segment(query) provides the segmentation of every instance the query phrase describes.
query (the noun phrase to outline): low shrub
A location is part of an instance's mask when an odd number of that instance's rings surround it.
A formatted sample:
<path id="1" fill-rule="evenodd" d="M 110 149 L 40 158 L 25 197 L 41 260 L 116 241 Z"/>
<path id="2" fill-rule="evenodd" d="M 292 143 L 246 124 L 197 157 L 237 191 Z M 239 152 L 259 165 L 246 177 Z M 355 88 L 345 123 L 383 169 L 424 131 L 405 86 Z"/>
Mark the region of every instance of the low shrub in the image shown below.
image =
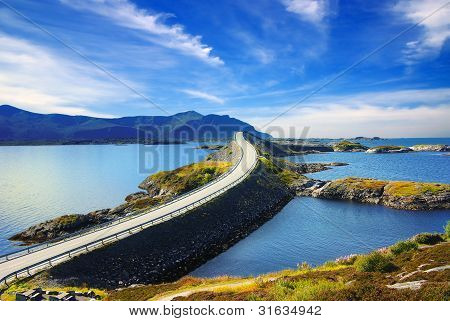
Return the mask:
<path id="1" fill-rule="evenodd" d="M 413 239 L 413 241 L 417 242 L 419 244 L 434 245 L 443 241 L 444 241 L 443 237 L 440 234 L 436 233 L 423 233 L 416 235 Z"/>
<path id="2" fill-rule="evenodd" d="M 444 228 L 445 232 L 445 236 L 448 238 L 450 238 L 450 221 L 447 221 L 447 223 L 445 227 Z"/>
<path id="3" fill-rule="evenodd" d="M 357 271 L 364 272 L 389 272 L 395 270 L 395 265 L 391 261 L 389 257 L 378 252 L 373 252 L 366 255 L 362 255 L 357 257 L 355 261 L 354 265 Z"/>
<path id="4" fill-rule="evenodd" d="M 418 246 L 417 242 L 408 240 L 406 241 L 402 241 L 398 242 L 389 248 L 392 254 L 393 253 L 394 255 L 398 255 L 405 252 L 417 249 L 419 247 Z"/>
<path id="5" fill-rule="evenodd" d="M 271 300 L 284 301 L 292 301 L 319 300 L 327 293 L 331 291 L 336 291 L 344 288 L 345 286 L 343 282 L 338 282 L 322 279 L 317 279 L 313 280 L 309 279 L 302 279 L 298 280 L 283 280 L 276 283 L 274 287 L 270 288 L 269 293 L 269 297 Z"/>

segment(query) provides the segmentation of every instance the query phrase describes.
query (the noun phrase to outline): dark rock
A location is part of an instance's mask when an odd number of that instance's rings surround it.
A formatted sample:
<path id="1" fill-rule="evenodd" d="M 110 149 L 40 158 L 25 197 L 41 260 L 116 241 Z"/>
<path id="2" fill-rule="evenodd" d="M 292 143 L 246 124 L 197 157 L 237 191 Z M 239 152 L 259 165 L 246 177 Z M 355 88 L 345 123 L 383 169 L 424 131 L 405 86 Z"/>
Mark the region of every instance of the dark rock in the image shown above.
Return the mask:
<path id="1" fill-rule="evenodd" d="M 219 150 L 223 148 L 225 146 L 223 145 L 200 145 L 202 146 L 198 146 L 197 149 L 214 150 Z"/>
<path id="2" fill-rule="evenodd" d="M 139 192 L 138 192 L 130 194 L 127 197 L 126 195 L 125 201 L 127 202 L 131 202 L 144 197 L 146 197 L 149 195 L 145 192 L 141 192 L 143 191 Z"/>

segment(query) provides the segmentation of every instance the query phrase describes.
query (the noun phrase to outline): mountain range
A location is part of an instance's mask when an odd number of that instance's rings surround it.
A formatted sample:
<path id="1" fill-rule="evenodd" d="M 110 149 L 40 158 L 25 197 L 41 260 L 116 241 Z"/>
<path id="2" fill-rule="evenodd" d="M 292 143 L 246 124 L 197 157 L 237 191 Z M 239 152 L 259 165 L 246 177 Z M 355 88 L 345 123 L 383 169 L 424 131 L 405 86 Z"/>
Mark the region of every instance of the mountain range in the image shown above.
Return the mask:
<path id="1" fill-rule="evenodd" d="M 52 143 L 78 143 L 103 142 L 136 141 L 151 143 L 196 140 L 207 140 L 228 139 L 237 131 L 248 132 L 260 137 L 271 137 L 264 133 L 259 132 L 249 124 L 226 115 L 203 115 L 194 111 L 188 111 L 169 116 L 139 116 L 115 118 L 98 118 L 86 116 L 74 116 L 59 114 L 41 114 L 31 112 L 7 105 L 1 105 L 0 110 L 0 142 L 4 144 L 14 142 L 20 144 L 26 144 L 35 142 Z"/>

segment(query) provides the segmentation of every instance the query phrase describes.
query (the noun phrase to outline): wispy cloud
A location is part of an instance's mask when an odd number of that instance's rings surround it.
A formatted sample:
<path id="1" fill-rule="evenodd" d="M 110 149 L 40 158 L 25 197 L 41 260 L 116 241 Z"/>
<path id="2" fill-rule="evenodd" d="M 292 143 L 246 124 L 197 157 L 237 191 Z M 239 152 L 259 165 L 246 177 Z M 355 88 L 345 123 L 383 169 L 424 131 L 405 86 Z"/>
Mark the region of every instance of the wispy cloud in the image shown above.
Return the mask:
<path id="1" fill-rule="evenodd" d="M 298 138 L 304 127 L 309 127 L 309 137 L 332 137 L 336 138 L 343 137 L 370 136 L 395 137 L 447 137 L 450 133 L 448 129 L 447 119 L 450 119 L 450 105 L 434 107 L 425 105 L 409 109 L 403 109 L 371 105 L 366 105 L 353 108 L 349 106 L 336 104 L 332 105 L 324 106 L 320 109 L 312 108 L 306 108 L 284 117 L 277 122 L 287 136 L 292 136 L 292 132 L 291 126 L 295 126 L 295 131 Z M 264 123 L 256 120 L 252 123 L 257 125 Z"/>
<path id="2" fill-rule="evenodd" d="M 310 127 L 309 137 L 349 137 L 362 136 L 405 137 L 448 137 L 450 133 L 447 120 L 450 116 L 450 88 L 408 90 L 360 93 L 356 95 L 326 96 L 320 97 L 311 101 L 303 107 L 294 110 L 276 120 L 267 130 L 277 136 L 294 136 L 299 137 L 304 127 Z M 256 126 L 263 126 L 275 116 L 276 112 L 269 116 L 271 110 L 275 111 L 289 107 L 273 106 L 245 110 L 240 118 L 250 122 Z M 267 116 L 253 116 L 262 114 Z"/>
<path id="3" fill-rule="evenodd" d="M 111 20 L 116 24 L 130 29 L 142 31 L 146 35 L 148 40 L 162 46 L 180 51 L 184 54 L 193 56 L 212 65 L 223 65 L 223 61 L 218 57 L 211 54 L 213 48 L 202 43 L 201 36 L 194 36 L 184 31 L 184 26 L 178 24 L 170 25 L 165 22 L 174 15 L 161 13 L 151 13 L 138 7 L 128 0 L 59 0 L 63 3 L 73 8 L 94 13 Z"/>
<path id="4" fill-rule="evenodd" d="M 225 100 L 216 96 L 205 92 L 194 90 L 186 89 L 181 90 L 181 91 L 190 96 L 196 98 L 198 98 L 210 101 L 216 103 L 220 104 L 224 104 L 225 102 Z"/>
<path id="5" fill-rule="evenodd" d="M 450 37 L 450 5 L 448 5 L 424 21 L 420 26 L 422 32 L 417 40 L 407 42 L 404 51 L 405 57 L 404 62 L 409 65 L 413 64 L 424 58 L 437 55 L 440 51 L 444 44 Z M 398 13 L 407 21 L 411 23 L 418 23 L 428 15 L 449 1 L 447 0 L 402 0 L 394 7 L 394 11 Z"/>
<path id="6" fill-rule="evenodd" d="M 325 0 L 281 0 L 285 7 L 287 11 L 297 14 L 299 18 L 305 21 L 313 23 L 318 24 L 325 18 L 328 13 L 328 2 Z"/>
<path id="7" fill-rule="evenodd" d="M 0 33 L 0 92 L 0 103 L 11 104 L 20 107 L 29 108 L 33 111 L 47 113 L 59 113 L 108 117 L 113 115 L 101 111 L 100 105 L 104 103 L 118 102 L 130 98 L 130 94 L 124 88 L 119 86 L 95 69 L 57 55 L 47 48 L 19 38 Z M 95 105 L 98 110 L 94 111 L 86 106 Z"/>

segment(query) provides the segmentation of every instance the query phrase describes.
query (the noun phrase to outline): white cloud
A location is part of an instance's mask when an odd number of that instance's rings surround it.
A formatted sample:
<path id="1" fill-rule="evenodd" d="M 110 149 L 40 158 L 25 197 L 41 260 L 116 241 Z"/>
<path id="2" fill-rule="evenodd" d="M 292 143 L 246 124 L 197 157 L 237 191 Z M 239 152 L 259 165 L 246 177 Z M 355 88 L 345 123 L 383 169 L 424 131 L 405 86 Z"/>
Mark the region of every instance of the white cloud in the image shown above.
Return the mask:
<path id="1" fill-rule="evenodd" d="M 245 51 L 247 55 L 255 59 L 260 63 L 265 65 L 271 63 L 276 59 L 276 55 L 273 49 L 268 48 L 263 44 L 262 44 L 260 40 L 256 38 L 250 33 L 244 30 L 240 29 L 233 31 L 233 36 L 240 40 L 244 44 L 246 49 Z"/>
<path id="2" fill-rule="evenodd" d="M 326 0 L 282 0 L 282 2 L 286 8 L 287 11 L 297 14 L 302 20 L 309 22 L 316 23 L 320 23 L 325 17 L 328 13 L 328 4 Z"/>
<path id="3" fill-rule="evenodd" d="M 422 32 L 418 40 L 408 42 L 404 51 L 406 64 L 412 64 L 426 57 L 431 56 L 438 55 L 445 42 L 450 38 L 450 5 L 446 6 L 432 16 L 423 21 L 418 28 L 422 28 Z M 411 23 L 418 23 L 434 11 L 446 3 L 448 4 L 448 0 L 402 0 L 394 7 L 394 11 L 401 14 L 404 19 Z"/>
<path id="4" fill-rule="evenodd" d="M 210 101 L 216 103 L 220 104 L 224 104 L 224 99 L 222 99 L 214 95 L 210 94 L 201 91 L 186 89 L 180 90 L 192 97 L 199 98 Z"/>
<path id="5" fill-rule="evenodd" d="M 299 137 L 305 127 L 309 127 L 308 137 L 321 137 L 332 138 L 366 136 L 397 137 L 448 137 L 450 133 L 447 120 L 450 119 L 450 104 L 438 107 L 422 106 L 410 109 L 387 108 L 378 106 L 367 105 L 356 108 L 342 105 L 330 105 L 320 109 L 310 108 L 299 110 L 281 118 L 264 130 L 279 137 Z M 264 125 L 268 119 L 264 118 L 247 119 L 257 128 Z"/>
<path id="6" fill-rule="evenodd" d="M 222 65 L 223 61 L 218 57 L 211 54 L 213 48 L 202 43 L 201 36 L 194 36 L 185 32 L 183 25 L 171 25 L 165 24 L 165 20 L 173 15 L 165 14 L 152 14 L 145 10 L 139 8 L 134 4 L 127 0 L 60 0 L 62 3 L 79 10 L 89 11 L 107 18 L 111 20 L 116 24 L 130 29 L 142 31 L 148 36 L 148 40 L 167 48 L 175 49 L 187 55 L 191 55 L 212 65 Z"/>
<path id="7" fill-rule="evenodd" d="M 10 104 L 37 112 L 52 113 L 79 114 L 102 117 L 112 117 L 107 113 L 92 111 L 87 106 L 121 101 L 130 97 L 130 93 L 124 88 L 116 84 L 110 79 L 100 73 L 97 69 L 86 66 L 58 56 L 47 48 L 39 46 L 27 41 L 0 33 L 0 104 Z"/>
<path id="8" fill-rule="evenodd" d="M 450 88 L 439 88 L 441 89 L 392 91 L 369 93 L 364 93 L 356 95 L 328 96 L 313 100 L 303 107 L 291 111 L 276 120 L 266 128 L 261 128 L 274 118 L 276 114 L 263 117 L 254 117 L 256 110 L 249 109 L 244 112 L 248 113 L 240 117 L 265 131 L 281 137 L 300 137 L 304 127 L 309 127 L 308 137 L 329 137 L 333 138 L 363 136 L 402 137 L 448 137 L 450 133 L 448 122 L 450 118 Z M 272 110 L 286 110 L 289 106 L 272 107 Z M 263 110 L 269 111 L 270 107 L 256 108 L 261 115 Z"/>
<path id="9" fill-rule="evenodd" d="M 263 64 L 268 64 L 274 61 L 275 57 L 275 55 L 272 51 L 261 47 L 257 47 L 252 50 L 252 53 L 259 62 Z"/>

